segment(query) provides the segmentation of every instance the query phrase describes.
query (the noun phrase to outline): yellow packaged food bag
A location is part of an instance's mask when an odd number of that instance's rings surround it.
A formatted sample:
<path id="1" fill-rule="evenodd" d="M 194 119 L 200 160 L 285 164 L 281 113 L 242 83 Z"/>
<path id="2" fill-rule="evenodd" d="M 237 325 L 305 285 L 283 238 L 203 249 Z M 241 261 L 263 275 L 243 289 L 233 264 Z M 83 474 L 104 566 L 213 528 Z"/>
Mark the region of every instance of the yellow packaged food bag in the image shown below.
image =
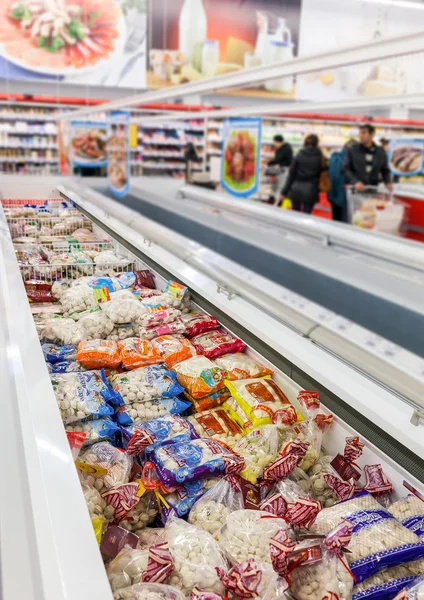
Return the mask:
<path id="1" fill-rule="evenodd" d="M 293 207 L 292 201 L 288 198 L 284 198 L 283 203 L 282 201 L 281 207 L 282 209 L 291 210 Z"/>
<path id="2" fill-rule="evenodd" d="M 230 416 L 246 430 L 250 430 L 259 426 L 280 422 L 284 423 L 287 410 L 292 407 L 292 412 L 295 420 L 303 420 L 302 415 L 296 411 L 292 406 L 287 397 L 275 381 L 270 378 L 266 377 L 261 379 L 256 378 L 233 381 L 226 380 L 225 384 L 237 406 L 227 400 L 224 406 Z"/>

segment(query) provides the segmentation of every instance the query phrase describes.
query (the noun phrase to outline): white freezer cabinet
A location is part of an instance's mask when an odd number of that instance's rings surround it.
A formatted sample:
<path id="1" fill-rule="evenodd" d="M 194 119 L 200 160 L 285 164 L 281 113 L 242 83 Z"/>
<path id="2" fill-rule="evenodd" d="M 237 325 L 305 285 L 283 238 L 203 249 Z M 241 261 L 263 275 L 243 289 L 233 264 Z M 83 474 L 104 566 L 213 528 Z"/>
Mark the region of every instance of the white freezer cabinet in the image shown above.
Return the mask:
<path id="1" fill-rule="evenodd" d="M 0 329 L 0 372 L 2 384 L 2 416 L 0 420 L 2 449 L 2 481 L 8 484 L 1 486 L 0 547 L 2 597 L 6 600 L 30 599 L 49 600 L 110 600 L 111 594 L 51 385 L 3 211 L 0 208 L 0 306 L 2 317 Z M 62 196 L 71 198 L 86 217 L 131 255 L 137 267 L 149 268 L 155 272 L 157 285 L 163 286 L 168 278 L 176 279 L 188 287 L 196 305 L 213 314 L 229 329 L 246 341 L 249 352 L 274 369 L 276 378 L 291 402 L 297 406 L 297 393 L 302 388 L 317 389 L 325 405 L 336 415 L 335 422 L 326 439 L 325 450 L 332 455 L 343 450 L 345 437 L 359 434 L 365 443 L 365 450 L 358 464 L 380 464 L 393 483 L 396 498 L 406 494 L 405 484 L 424 494 L 424 472 L 422 468 L 424 456 L 423 425 L 413 426 L 403 403 L 399 398 L 300 336 L 245 298 L 224 293 L 213 277 L 188 264 L 173 253 L 148 239 L 108 213 L 105 206 L 97 206 L 70 190 L 61 189 Z M 46 187 L 34 185 L 25 191 L 31 198 L 56 197 L 58 192 L 49 182 Z M 14 191 L 0 184 L 3 197 L 23 198 L 19 183 Z"/>

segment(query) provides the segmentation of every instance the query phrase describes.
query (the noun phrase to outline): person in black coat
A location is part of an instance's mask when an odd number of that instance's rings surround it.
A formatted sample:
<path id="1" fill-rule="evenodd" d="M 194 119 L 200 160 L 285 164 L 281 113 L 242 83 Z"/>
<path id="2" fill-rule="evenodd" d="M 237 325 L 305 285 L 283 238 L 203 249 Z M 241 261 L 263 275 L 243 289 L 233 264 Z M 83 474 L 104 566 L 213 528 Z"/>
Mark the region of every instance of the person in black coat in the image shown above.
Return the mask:
<path id="1" fill-rule="evenodd" d="M 319 148 L 319 138 L 314 134 L 309 134 L 304 141 L 304 146 L 295 157 L 286 183 L 282 191 L 282 199 L 287 196 L 292 202 L 293 210 L 300 211 L 311 214 L 313 207 L 319 200 L 319 182 L 324 160 L 323 154 Z"/>
<path id="2" fill-rule="evenodd" d="M 393 191 L 393 186 L 391 182 L 391 174 L 386 153 L 383 147 L 377 146 L 374 142 L 375 129 L 373 125 L 369 124 L 365 124 L 360 126 L 359 134 L 360 142 L 354 144 L 348 148 L 345 155 L 343 168 L 347 184 L 355 187 L 356 190 L 360 192 L 367 186 L 377 187 L 381 178 L 389 191 Z"/>
<path id="3" fill-rule="evenodd" d="M 283 136 L 277 135 L 273 138 L 275 153 L 274 159 L 268 162 L 268 166 L 278 166 L 282 168 L 289 167 L 291 166 L 293 159 L 293 152 L 292 148 L 290 144 L 285 142 Z"/>

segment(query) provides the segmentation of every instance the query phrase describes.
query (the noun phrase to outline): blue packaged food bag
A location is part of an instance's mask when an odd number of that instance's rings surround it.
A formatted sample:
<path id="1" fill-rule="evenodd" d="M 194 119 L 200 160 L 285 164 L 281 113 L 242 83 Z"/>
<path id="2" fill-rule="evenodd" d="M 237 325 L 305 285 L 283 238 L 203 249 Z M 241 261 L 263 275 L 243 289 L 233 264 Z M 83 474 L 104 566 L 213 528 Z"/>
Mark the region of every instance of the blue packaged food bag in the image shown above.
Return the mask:
<path id="1" fill-rule="evenodd" d="M 157 418 L 169 415 L 175 415 L 180 414 L 186 410 L 191 406 L 191 402 L 177 398 L 159 398 L 146 402 L 134 403 L 127 405 L 120 406 L 115 415 L 116 422 L 125 427 L 138 423 L 151 420 L 153 413 Z"/>
<path id="2" fill-rule="evenodd" d="M 43 351 L 44 357 L 46 361 L 52 364 L 65 361 L 74 361 L 76 356 L 77 349 L 76 346 L 72 345 L 59 346 L 54 344 L 45 343 L 41 346 Z"/>
<path id="3" fill-rule="evenodd" d="M 64 373 L 81 372 L 87 370 L 77 361 L 72 361 L 68 360 L 70 361 L 65 361 L 56 363 L 51 366 L 51 373 Z"/>
<path id="4" fill-rule="evenodd" d="M 121 431 L 117 424 L 107 417 L 106 417 L 86 422 L 82 421 L 75 422 L 65 427 L 67 432 L 81 432 L 86 434 L 86 437 L 81 447 L 86 447 L 98 442 L 107 440 L 115 446 L 116 436 Z"/>
<path id="5" fill-rule="evenodd" d="M 170 415 L 152 420 L 131 425 L 122 429 L 125 447 L 128 454 L 132 456 L 136 456 L 141 454 L 146 450 L 163 442 L 171 440 L 178 441 L 183 441 L 198 438 L 193 426 L 189 421 L 177 415 Z"/>
<path id="6" fill-rule="evenodd" d="M 164 496 L 164 498 L 169 507 L 160 503 L 160 517 L 163 524 L 165 525 L 170 515 L 175 514 L 179 517 L 184 517 L 188 514 L 196 501 L 209 489 L 220 480 L 216 478 L 212 479 L 206 479 L 187 483 L 177 490 Z"/>

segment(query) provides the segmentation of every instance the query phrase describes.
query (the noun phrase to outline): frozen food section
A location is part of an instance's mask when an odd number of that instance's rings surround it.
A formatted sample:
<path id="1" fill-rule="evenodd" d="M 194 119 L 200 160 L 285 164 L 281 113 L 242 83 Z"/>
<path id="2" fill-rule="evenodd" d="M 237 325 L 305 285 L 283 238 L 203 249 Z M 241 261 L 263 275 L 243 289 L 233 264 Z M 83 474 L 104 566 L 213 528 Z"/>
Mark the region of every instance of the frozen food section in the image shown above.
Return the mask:
<path id="1" fill-rule="evenodd" d="M 314 218 L 264 205 L 232 198 L 227 195 L 193 186 L 184 186 L 177 182 L 143 178 L 133 183 L 130 195 L 121 200 L 124 205 L 165 226 L 184 235 L 258 273 L 298 294 L 423 357 L 424 316 L 422 300 L 424 292 L 424 250 L 422 244 L 393 236 L 368 232 L 358 228 Z M 93 186 L 104 195 L 109 194 L 99 179 Z"/>
<path id="2" fill-rule="evenodd" d="M 258 420 L 268 424 L 283 417 L 298 420 L 303 441 L 309 438 L 300 424 L 313 422 L 305 397 L 316 403 L 316 394 L 299 394 L 303 389 L 318 393 L 321 400 L 320 415 L 323 454 L 333 457 L 344 452 L 347 437 L 361 471 L 360 485 L 376 493 L 366 474 L 382 471 L 393 487 L 389 500 L 393 502 L 412 492 L 424 495 L 424 443 L 420 383 L 424 370 L 418 357 L 400 348 L 390 368 L 390 357 L 364 349 L 359 340 L 348 341 L 336 327 L 317 327 L 316 318 L 331 325 L 330 312 L 309 301 L 306 313 L 288 290 L 187 237 L 170 230 L 75 182 L 64 185 L 59 180 L 38 178 L 35 182 L 0 180 L 1 205 L 0 210 L 0 363 L 3 388 L 2 405 L 3 479 L 2 510 L 0 518 L 2 590 L 4 599 L 27 598 L 54 600 L 111 600 L 110 581 L 115 589 L 130 582 L 121 562 L 108 564 L 108 580 L 80 483 L 97 480 L 92 489 L 103 494 L 140 477 L 127 448 L 116 461 L 132 467 L 122 479 L 111 481 L 100 467 L 93 478 L 88 471 L 77 471 L 65 431 L 82 428 L 92 436 L 100 419 L 81 423 L 89 414 L 115 423 L 143 423 L 155 416 L 169 415 L 171 405 L 162 389 L 158 402 L 148 402 L 145 389 L 133 371 L 109 375 L 109 383 L 96 381 L 99 397 L 95 407 L 76 398 L 83 393 L 78 383 L 92 377 L 92 371 L 57 373 L 49 349 L 41 350 L 40 337 L 48 344 L 78 344 L 78 360 L 63 361 L 93 369 L 93 364 L 117 368 L 125 354 L 116 355 L 117 342 L 126 339 L 124 325 L 145 336 L 147 350 L 131 352 L 131 342 L 120 344 L 137 360 L 165 361 L 172 381 L 186 391 L 172 400 L 172 407 L 187 408 L 188 390 L 192 396 L 189 420 L 199 429 L 200 400 L 213 397 L 200 394 L 192 370 L 182 367 L 191 357 L 214 363 L 231 374 L 237 355 L 227 354 L 227 364 L 219 352 L 245 351 L 237 359 L 253 377 L 273 372 L 272 379 L 254 379 L 269 390 L 278 390 L 276 406 Z M 240 416 L 248 405 L 239 402 L 240 382 L 235 375 L 226 392 L 226 413 L 233 424 L 226 434 L 226 453 L 248 438 L 249 425 Z M 186 334 L 169 345 L 168 334 L 155 338 L 160 317 L 155 311 L 144 312 L 146 295 L 166 304 L 166 331 Z M 221 557 L 218 544 L 226 544 L 230 553 L 238 551 L 218 535 L 218 543 L 201 530 L 195 540 L 200 558 L 203 542 Z M 92 445 L 89 453 L 84 446 L 78 460 L 98 469 L 102 460 Z M 155 517 L 157 505 L 139 511 L 137 533 Z M 176 565 L 170 580 L 188 596 L 188 583 Z M 318 464 L 319 446 L 309 446 L 304 457 L 309 466 Z M 133 273 L 143 273 L 138 293 L 142 300 L 133 298 Z M 110 520 L 133 529 L 134 521 L 120 520 L 114 510 Z M 424 544 L 417 539 L 415 559 L 424 559 Z M 317 517 L 314 533 L 325 531 L 326 519 Z M 125 381 L 134 376 L 137 404 Z M 59 309 L 66 313 L 53 321 L 44 314 Z M 208 392 L 226 391 L 216 379 Z M 208 583 L 197 571 L 191 585 Z M 250 410 L 250 427 L 256 428 L 257 412 Z M 164 469 L 170 482 L 175 475 L 167 462 Z M 329 507 L 336 499 L 330 494 L 321 498 Z M 203 313 L 202 319 L 192 319 L 191 308 Z M 199 323 L 211 330 L 197 337 Z M 143 570 L 132 573 L 131 583 L 145 574 Z M 199 523 L 198 512 L 192 512 L 188 522 Z M 115 452 L 110 442 L 112 433 L 105 435 L 109 452 Z M 395 516 L 404 510 L 404 504 L 393 507 Z M 97 299 L 107 299 L 99 311 Z M 238 428 L 240 441 L 230 433 Z M 354 357 L 364 364 L 352 366 Z M 205 444 L 194 439 L 183 443 Z M 330 412 L 335 420 L 328 428 Z M 84 437 L 83 445 L 94 442 Z M 123 407 L 117 400 L 126 397 Z M 188 428 L 182 418 L 180 428 Z M 217 215 L 209 208 L 211 219 Z"/>

